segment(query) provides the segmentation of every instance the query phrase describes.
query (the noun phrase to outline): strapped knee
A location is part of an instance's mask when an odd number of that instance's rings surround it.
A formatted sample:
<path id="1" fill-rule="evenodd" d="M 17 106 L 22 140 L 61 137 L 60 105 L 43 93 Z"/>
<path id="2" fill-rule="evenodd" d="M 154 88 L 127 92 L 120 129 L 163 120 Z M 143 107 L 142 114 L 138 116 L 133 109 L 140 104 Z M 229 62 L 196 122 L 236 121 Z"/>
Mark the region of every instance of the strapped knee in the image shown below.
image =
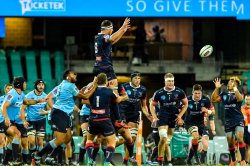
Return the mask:
<path id="1" fill-rule="evenodd" d="M 86 129 L 82 129 L 82 133 L 83 137 L 87 137 L 87 130 Z"/>
<path id="2" fill-rule="evenodd" d="M 168 137 L 167 132 L 167 130 L 165 129 L 160 129 L 159 132 L 160 139 L 167 138 Z"/>
<path id="3" fill-rule="evenodd" d="M 189 128 L 188 131 L 188 132 L 191 136 L 193 132 L 198 132 L 198 127 L 194 126 L 193 126 Z"/>
<path id="4" fill-rule="evenodd" d="M 29 131 L 28 131 L 27 135 L 30 136 L 35 136 L 36 134 L 36 130 L 31 130 Z"/>
<path id="5" fill-rule="evenodd" d="M 131 135 L 132 137 L 136 137 L 137 135 L 138 129 L 136 128 L 132 128 L 130 129 Z"/>

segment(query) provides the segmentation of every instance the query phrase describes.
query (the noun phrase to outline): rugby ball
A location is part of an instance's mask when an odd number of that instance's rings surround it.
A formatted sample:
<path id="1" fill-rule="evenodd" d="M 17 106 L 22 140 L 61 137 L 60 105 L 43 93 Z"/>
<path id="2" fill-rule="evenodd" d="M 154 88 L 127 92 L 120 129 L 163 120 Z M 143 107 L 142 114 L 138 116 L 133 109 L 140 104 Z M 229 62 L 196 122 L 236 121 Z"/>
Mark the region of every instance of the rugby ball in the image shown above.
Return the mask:
<path id="1" fill-rule="evenodd" d="M 199 54 L 203 59 L 203 57 L 207 57 L 211 55 L 213 51 L 213 47 L 210 45 L 206 45 L 202 47 L 199 53 Z"/>

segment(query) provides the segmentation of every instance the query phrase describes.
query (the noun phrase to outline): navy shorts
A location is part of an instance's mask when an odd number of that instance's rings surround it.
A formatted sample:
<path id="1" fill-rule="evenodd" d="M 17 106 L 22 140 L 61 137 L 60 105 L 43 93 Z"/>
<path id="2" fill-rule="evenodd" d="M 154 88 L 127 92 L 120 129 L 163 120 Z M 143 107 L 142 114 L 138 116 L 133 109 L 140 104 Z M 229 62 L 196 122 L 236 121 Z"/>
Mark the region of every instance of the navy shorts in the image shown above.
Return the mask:
<path id="1" fill-rule="evenodd" d="M 89 122 L 89 115 L 80 115 L 80 124 L 87 123 Z"/>
<path id="2" fill-rule="evenodd" d="M 96 76 L 101 73 L 105 73 L 107 76 L 108 81 L 115 79 L 117 79 L 116 75 L 112 67 L 111 66 L 109 67 L 103 67 L 95 66 L 93 70 L 93 74 Z"/>
<path id="3" fill-rule="evenodd" d="M 21 134 L 22 139 L 23 138 L 27 137 L 27 133 L 28 131 L 24 126 L 23 124 L 15 124 L 15 125 L 20 132 Z"/>
<path id="4" fill-rule="evenodd" d="M 46 118 L 43 118 L 45 119 L 41 119 L 36 121 L 28 121 L 29 124 L 28 131 L 29 132 L 33 130 L 34 130 L 38 133 L 45 134 L 46 130 Z"/>
<path id="5" fill-rule="evenodd" d="M 95 119 L 89 119 L 89 126 L 88 130 L 90 134 L 95 135 L 101 134 L 101 135 L 105 136 L 109 136 L 115 134 L 115 130 L 113 125 L 110 119 L 109 118 L 105 120 Z"/>
<path id="6" fill-rule="evenodd" d="M 139 112 L 138 114 L 125 113 L 121 113 L 122 119 L 126 121 L 126 123 L 133 122 L 133 123 L 137 123 L 138 124 L 140 119 L 139 118 L 139 114 L 140 116 Z"/>
<path id="7" fill-rule="evenodd" d="M 5 121 L 2 121 L 0 124 L 0 133 L 6 133 L 6 132 L 9 127 L 5 125 L 5 122 L 4 124 Z"/>
<path id="8" fill-rule="evenodd" d="M 245 127 L 244 126 L 244 121 L 242 121 L 232 124 L 225 124 L 225 131 L 226 133 L 230 132 L 234 132 L 237 126 Z"/>
<path id="9" fill-rule="evenodd" d="M 173 117 L 159 117 L 159 126 L 168 126 L 170 128 L 175 128 L 176 122 L 175 123 L 176 116 L 171 116 Z"/>
<path id="10" fill-rule="evenodd" d="M 56 131 L 63 133 L 67 133 L 67 129 L 72 127 L 72 122 L 70 116 L 66 113 L 58 109 L 53 108 L 51 113 L 51 122 L 52 128 L 55 132 Z"/>

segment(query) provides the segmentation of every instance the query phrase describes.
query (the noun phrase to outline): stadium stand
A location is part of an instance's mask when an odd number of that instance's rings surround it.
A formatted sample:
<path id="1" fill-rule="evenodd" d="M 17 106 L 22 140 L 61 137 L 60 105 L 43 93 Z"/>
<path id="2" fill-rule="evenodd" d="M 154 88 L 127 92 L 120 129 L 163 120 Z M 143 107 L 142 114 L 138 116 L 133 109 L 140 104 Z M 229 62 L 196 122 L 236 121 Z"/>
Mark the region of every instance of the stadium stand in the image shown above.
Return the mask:
<path id="1" fill-rule="evenodd" d="M 5 85 L 6 83 L 10 83 L 9 73 L 8 70 L 6 56 L 4 51 L 2 50 L 0 50 L 0 65 L 1 63 L 0 71 L 1 79 L 0 84 L 0 88 L 3 95 L 4 84 Z"/>
<path id="2" fill-rule="evenodd" d="M 21 55 L 19 51 L 12 51 L 10 54 L 11 63 L 12 73 L 14 77 L 19 76 L 24 76 L 23 71 L 22 65 L 21 62 Z"/>

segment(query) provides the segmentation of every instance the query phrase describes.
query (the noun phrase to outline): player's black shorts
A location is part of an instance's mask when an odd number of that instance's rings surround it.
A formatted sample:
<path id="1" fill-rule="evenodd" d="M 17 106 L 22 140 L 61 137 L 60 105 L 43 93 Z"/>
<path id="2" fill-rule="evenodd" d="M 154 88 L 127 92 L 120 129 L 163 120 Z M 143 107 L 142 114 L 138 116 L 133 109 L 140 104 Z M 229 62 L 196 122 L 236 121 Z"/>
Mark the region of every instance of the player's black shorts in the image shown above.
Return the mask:
<path id="1" fill-rule="evenodd" d="M 87 123 L 89 122 L 89 115 L 80 115 L 80 124 Z"/>
<path id="2" fill-rule="evenodd" d="M 52 111 L 51 116 L 51 120 L 52 128 L 55 132 L 56 131 L 64 133 L 67 133 L 67 129 L 72 127 L 72 122 L 70 116 L 66 113 L 58 109 L 53 108 Z"/>
<path id="3" fill-rule="evenodd" d="M 245 126 L 244 131 L 244 140 L 247 145 L 250 145 L 250 133 L 248 131 L 248 126 Z"/>
<path id="4" fill-rule="evenodd" d="M 176 116 L 168 117 L 161 117 L 160 115 L 159 120 L 159 126 L 168 126 L 170 128 L 175 128 L 176 122 L 175 123 Z"/>
<path id="5" fill-rule="evenodd" d="M 21 134 L 22 139 L 23 138 L 27 137 L 27 133 L 28 131 L 24 126 L 23 124 L 18 124 L 16 123 L 15 125 L 20 132 Z"/>
<path id="6" fill-rule="evenodd" d="M 113 67 L 109 66 L 105 67 L 107 66 L 101 67 L 103 66 L 95 66 L 93 70 L 93 74 L 96 76 L 101 73 L 105 73 L 107 76 L 108 81 L 115 79 L 117 79 L 116 75 L 113 69 Z"/>
<path id="7" fill-rule="evenodd" d="M 109 118 L 103 118 L 101 119 L 89 119 L 89 126 L 88 130 L 90 134 L 95 135 L 101 134 L 101 135 L 105 136 L 109 136 L 114 134 L 115 132 L 115 130 L 111 121 Z"/>
<path id="8" fill-rule="evenodd" d="M 9 127 L 5 125 L 4 121 L 5 123 L 4 119 L 0 124 L 0 133 L 6 133 L 6 132 Z"/>
<path id="9" fill-rule="evenodd" d="M 139 119 L 140 121 L 139 116 L 141 114 L 137 113 L 139 114 L 124 113 L 121 113 L 122 119 L 126 121 L 126 123 L 132 122 L 135 123 L 139 123 Z"/>
<path id="10" fill-rule="evenodd" d="M 239 126 L 244 127 L 244 121 L 239 121 L 239 122 L 231 124 L 230 123 L 226 123 L 225 126 L 225 131 L 226 133 L 230 132 L 234 132 L 236 127 Z"/>
<path id="11" fill-rule="evenodd" d="M 203 136 L 209 136 L 209 129 L 208 128 L 204 128 L 203 131 L 202 137 Z"/>
<path id="12" fill-rule="evenodd" d="M 34 130 L 38 133 L 45 134 L 46 130 L 46 118 L 41 119 L 36 121 L 28 121 L 29 124 L 28 131 L 29 132 L 33 130 Z"/>

